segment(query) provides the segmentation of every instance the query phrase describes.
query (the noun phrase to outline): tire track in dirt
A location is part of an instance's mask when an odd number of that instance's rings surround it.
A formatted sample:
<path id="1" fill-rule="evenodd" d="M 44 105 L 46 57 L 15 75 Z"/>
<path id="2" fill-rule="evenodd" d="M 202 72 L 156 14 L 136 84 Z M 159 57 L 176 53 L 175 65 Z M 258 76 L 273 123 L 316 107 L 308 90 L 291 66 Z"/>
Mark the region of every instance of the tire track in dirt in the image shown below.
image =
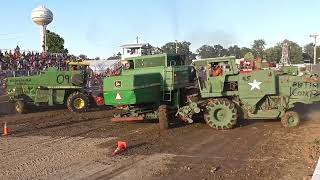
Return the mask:
<path id="1" fill-rule="evenodd" d="M 84 135 L 93 131 L 100 128 L 104 127 L 104 125 L 101 125 L 97 127 L 87 129 L 86 127 L 85 131 L 79 132 L 77 128 L 92 122 L 84 121 L 74 121 L 77 123 L 72 126 L 68 125 L 70 124 L 65 123 L 61 126 L 54 126 L 43 129 L 38 128 L 40 132 L 35 133 L 31 133 L 17 134 L 20 135 L 16 137 L 23 137 L 26 139 L 31 136 L 29 135 L 37 136 L 41 136 L 42 131 L 43 132 L 48 132 L 49 130 L 54 132 L 58 132 L 57 135 L 59 137 L 53 138 L 52 137 L 46 138 L 41 138 L 41 140 L 36 140 L 35 142 L 33 137 L 31 142 L 29 142 L 19 143 L 17 148 L 17 143 L 15 142 L 9 143 L 12 141 L 8 140 L 13 137 L 6 137 L 9 138 L 5 140 L 0 142 L 0 147 L 4 147 L 2 151 L 1 152 L 0 150 L 1 154 L 6 154 L 7 159 L 11 159 L 11 155 L 16 156 L 17 154 L 24 153 L 25 149 L 29 149 L 32 148 L 32 151 L 37 151 L 38 147 L 44 146 L 44 145 L 52 143 L 57 142 L 77 136 L 79 136 Z M 94 119 L 96 118 L 92 118 L 89 120 L 98 121 L 103 121 L 104 119 L 105 118 Z M 63 134 L 67 134 L 69 136 L 63 137 L 59 136 L 59 133 Z M 76 129 L 75 133 L 70 133 L 70 129 L 73 129 L 71 128 Z M 8 151 L 3 151 L 3 150 L 7 150 Z M 64 132 L 62 131 L 60 130 L 64 130 Z M 17 136 L 12 136 L 15 137 Z M 9 148 L 12 147 L 14 148 Z"/>
<path id="2" fill-rule="evenodd" d="M 88 157 L 86 161 L 90 162 L 88 165 L 93 167 L 92 160 L 101 158 L 102 153 L 95 157 L 92 157 L 92 152 L 99 152 L 105 151 L 106 148 L 97 148 L 97 146 L 102 143 L 106 144 L 116 137 L 109 136 L 113 133 L 106 133 L 110 138 L 94 138 L 97 142 L 92 144 L 92 138 L 89 138 L 90 134 L 94 134 L 96 130 L 103 128 L 110 129 L 114 132 L 122 125 L 116 125 L 106 120 L 110 115 L 103 115 L 99 118 L 86 116 L 83 120 L 76 120 L 77 117 L 64 117 L 64 115 L 56 116 L 50 115 L 52 118 L 45 119 L 40 113 L 40 119 L 47 120 L 31 128 L 29 128 L 39 122 L 37 119 L 33 120 L 28 118 L 27 123 L 22 125 L 18 124 L 19 119 L 16 120 L 16 126 L 21 130 L 12 135 L 0 141 L 0 147 L 2 147 L 0 153 L 4 155 L 0 157 L 0 161 L 5 163 L 0 164 L 0 176 L 14 179 L 18 177 L 38 178 L 41 177 L 52 176 L 56 177 L 55 174 L 60 172 L 71 164 L 83 164 L 84 156 Z M 132 129 L 129 129 L 124 135 L 128 135 L 141 132 L 144 128 L 137 126 Z M 51 121 L 58 121 L 52 124 L 45 122 L 47 121 Z M 100 165 L 96 164 L 96 169 L 99 169 Z M 58 120 L 61 116 L 62 120 Z M 87 148 L 92 149 L 88 151 Z M 72 167 L 77 169 L 79 167 Z"/>
<path id="3" fill-rule="evenodd" d="M 83 121 L 81 121 L 76 124 L 72 124 L 72 126 L 66 125 L 60 126 L 62 127 L 56 126 L 50 127 L 48 128 L 40 129 L 40 132 L 34 133 L 32 133 L 27 136 L 26 135 L 22 136 L 12 136 L 15 137 L 21 137 L 28 138 L 28 136 L 43 136 L 41 132 L 46 132 L 47 134 L 49 130 L 56 134 L 58 137 L 54 138 L 51 137 L 43 139 L 36 141 L 32 140 L 32 142 L 28 143 L 20 144 L 18 144 L 23 146 L 21 147 L 16 147 L 15 145 L 15 149 L 11 150 L 13 149 L 5 148 L 9 151 L 0 151 L 2 153 L 6 153 L 8 157 L 10 154 L 15 154 L 23 152 L 27 148 L 33 147 L 35 150 L 40 146 L 42 146 L 51 143 L 58 142 L 65 139 L 81 136 L 96 130 L 106 127 L 106 123 L 99 126 L 96 126 L 92 128 L 86 128 L 80 132 L 78 131 L 81 130 L 81 126 L 88 124 L 93 122 Z M 104 122 L 105 122 L 105 118 L 101 118 L 97 119 L 93 119 L 94 122 L 98 124 L 99 121 Z M 7 147 L 1 143 L 0 144 L 1 147 Z M 68 135 L 64 137 L 60 137 L 64 134 Z M 9 145 L 7 141 L 6 143 L 8 147 L 10 147 L 10 143 Z M 76 131 L 73 134 L 72 131 Z M 14 141 L 12 144 L 16 144 Z"/>
<path id="4" fill-rule="evenodd" d="M 93 124 L 98 122 L 99 124 L 99 121 L 105 121 L 105 122 L 109 121 L 104 119 L 110 118 L 110 115 L 104 115 L 104 114 L 97 117 L 90 117 L 90 114 L 86 116 L 82 116 L 71 114 L 71 116 L 69 112 L 69 116 L 64 116 L 64 114 L 56 116 L 53 116 L 53 118 L 49 118 L 42 122 L 39 122 L 39 120 L 34 120 L 27 123 L 12 125 L 10 126 L 10 130 L 11 134 L 10 137 L 24 137 L 28 135 L 42 135 L 44 134 L 48 136 L 52 135 L 55 136 L 64 136 L 62 135 L 70 136 L 67 131 L 62 131 L 60 130 L 65 129 L 74 126 L 83 126 L 81 125 L 90 123 Z M 40 113 L 40 119 L 45 119 L 45 117 L 43 117 Z M 82 134 L 71 134 L 71 136 L 80 135 Z M 38 119 L 35 115 L 33 115 L 33 118 Z M 99 128 L 100 128 L 104 126 L 99 126 Z M 56 132 L 58 131 L 59 133 Z"/>
<path id="5" fill-rule="evenodd" d="M 20 114 L 10 115 L 6 116 L 1 118 L 1 122 L 5 122 L 14 124 L 16 123 L 20 123 L 25 121 L 29 122 L 30 121 L 39 121 L 43 120 L 47 118 L 51 118 L 58 115 L 60 116 L 67 115 L 67 114 L 66 110 L 55 110 L 55 111 L 37 112 L 25 114 L 19 115 Z"/>
<path id="6" fill-rule="evenodd" d="M 74 143 L 78 144 L 80 140 L 81 142 L 79 143 L 86 144 L 85 146 L 89 147 L 88 143 L 91 142 L 90 138 L 80 137 L 76 138 L 74 137 L 70 138 L 63 139 L 63 142 L 59 140 L 59 144 L 55 143 L 54 144 L 54 153 L 49 153 L 49 155 L 47 155 L 48 152 L 52 152 L 52 146 L 50 147 L 41 147 L 41 151 L 34 151 L 34 149 L 29 149 L 25 151 L 29 152 L 32 151 L 32 153 L 30 153 L 25 156 L 20 156 L 18 161 L 13 162 L 12 160 L 9 164 L 4 164 L 4 166 L 9 166 L 13 164 L 19 164 L 9 169 L 5 169 L 4 171 L 0 171 L 0 174 L 4 176 L 16 175 L 18 173 L 22 171 L 26 171 L 29 172 L 31 168 L 33 173 L 35 168 L 37 172 L 38 171 L 37 166 L 46 166 L 46 169 L 51 169 L 47 167 L 46 163 L 53 162 L 57 162 L 55 158 L 56 157 L 60 154 L 64 155 L 63 159 L 65 160 L 72 159 L 72 163 L 74 160 L 75 156 L 80 155 L 78 156 L 82 156 L 82 154 L 76 153 L 77 148 L 78 149 L 86 149 L 81 147 L 76 147 L 72 149 L 66 149 L 64 145 L 68 144 L 68 148 L 72 143 Z M 98 139 L 98 142 L 90 146 L 97 146 L 100 142 L 101 144 L 102 139 Z M 64 152 L 65 152 L 73 154 L 73 156 L 66 156 Z M 40 174 L 39 177 L 48 176 L 48 173 L 44 174 Z M 131 131 L 129 134 L 139 133 L 135 130 L 136 131 Z M 55 168 L 53 172 L 53 173 L 59 171 L 59 169 Z M 39 176 L 37 176 L 30 175 L 27 177 L 38 177 Z M 86 161 L 91 161 L 95 158 L 91 158 Z M 1 160 L 2 162 L 6 162 L 8 160 Z M 105 143 L 111 140 L 113 139 L 106 141 L 104 139 Z M 98 149 L 92 147 L 89 149 Z M 100 150 L 104 152 L 104 149 Z M 41 157 L 39 158 L 33 158 L 35 157 Z M 25 162 L 21 164 L 20 165 L 21 162 Z M 57 166 L 61 167 L 62 165 Z M 100 167 L 100 165 L 96 166 Z M 4 169 L 2 168 L 0 167 L 0 169 Z M 32 159 L 31 161 L 29 160 Z"/>
<path id="7" fill-rule="evenodd" d="M 145 159 L 144 155 L 143 157 L 134 158 L 134 160 L 130 162 L 125 163 L 125 165 L 123 165 L 123 163 L 119 166 L 118 167 L 114 167 L 111 171 L 111 169 L 104 169 L 95 173 L 91 175 L 90 174 L 90 179 L 94 179 L 97 180 L 102 179 L 100 180 L 106 179 L 110 179 L 128 170 L 134 166 L 135 164 L 140 162 L 144 160 Z"/>
<path id="8" fill-rule="evenodd" d="M 105 118 L 98 118 L 100 119 L 92 118 L 80 121 L 72 120 L 68 122 L 63 122 L 61 125 L 60 121 L 53 125 L 47 126 L 42 126 L 34 128 L 30 130 L 27 130 L 27 132 L 23 131 L 19 132 L 20 131 L 14 131 L 14 135 L 10 137 L 23 137 L 32 135 L 34 136 L 41 135 L 42 132 L 50 131 L 54 131 L 55 132 L 59 131 L 60 134 L 66 134 L 68 133 L 66 132 L 70 130 L 70 128 L 75 128 L 78 126 L 82 126 L 82 123 L 86 124 L 87 123 L 93 123 L 89 121 L 104 121 Z M 32 142 L 32 146 L 39 144 L 44 144 L 44 143 L 53 141 L 61 139 L 61 137 L 54 138 L 50 137 L 49 138 L 42 140 L 38 142 Z M 87 133 L 94 130 L 104 127 L 105 126 L 98 126 L 100 127 L 93 128 L 83 132 L 77 132 L 73 134 L 69 134 L 67 135 L 71 137 L 74 136 L 79 136 Z M 68 129 L 68 130 L 64 132 L 60 131 L 64 129 Z M 24 149 L 26 147 L 20 147 L 22 148 L 17 148 L 16 150 L 20 149 Z M 8 153 L 8 151 L 1 152 L 0 150 L 1 153 Z M 40 130 L 36 132 L 33 131 L 36 130 Z M 68 120 L 71 118 L 65 118 Z M 31 127 L 34 124 L 30 124 Z M 32 131 L 31 133 L 28 131 Z M 49 120 L 52 121 L 52 119 Z M 71 124 L 72 126 L 69 125 Z M 76 127 L 71 127 L 74 126 Z M 24 128 L 19 128 L 22 129 Z M 68 137 L 63 137 L 66 138 Z"/>
<path id="9" fill-rule="evenodd" d="M 55 144 L 50 148 L 42 148 L 41 151 L 33 152 L 27 151 L 30 152 L 23 157 L 19 157 L 19 161 L 1 164 L 0 176 L 5 177 L 19 177 L 19 175 L 27 175 L 27 177 L 42 177 L 48 175 L 48 173 L 43 173 L 42 169 L 55 169 L 56 171 L 65 167 L 72 162 L 82 161 L 84 159 L 89 159 L 93 158 L 95 154 L 99 153 L 102 154 L 102 150 L 92 148 L 97 144 L 102 141 L 100 140 L 109 141 L 113 139 L 83 139 L 83 141 L 74 141 L 78 138 L 73 138 L 71 139 L 65 140 L 59 144 Z M 9 166 L 11 168 L 5 168 Z"/>
<path id="10" fill-rule="evenodd" d="M 32 147 L 35 149 L 36 149 L 40 146 L 42 146 L 48 144 L 57 142 L 68 139 L 78 136 L 84 135 L 95 130 L 99 129 L 105 126 L 98 126 L 100 127 L 92 128 L 90 129 L 82 132 L 76 133 L 66 137 L 61 137 L 51 138 L 53 137 L 46 138 L 42 140 L 35 142 L 33 141 L 29 143 L 31 144 L 25 144 L 25 146 L 21 147 L 15 147 L 15 149 L 13 150 L 4 151 L 2 152 L 0 151 L 2 153 L 6 153 L 7 156 L 12 154 L 23 153 L 21 152 L 25 151 L 26 147 Z M 68 129 L 68 127 L 62 127 L 59 129 Z M 82 137 L 80 138 L 84 138 L 86 137 Z M 0 145 L 1 147 L 1 142 Z"/>

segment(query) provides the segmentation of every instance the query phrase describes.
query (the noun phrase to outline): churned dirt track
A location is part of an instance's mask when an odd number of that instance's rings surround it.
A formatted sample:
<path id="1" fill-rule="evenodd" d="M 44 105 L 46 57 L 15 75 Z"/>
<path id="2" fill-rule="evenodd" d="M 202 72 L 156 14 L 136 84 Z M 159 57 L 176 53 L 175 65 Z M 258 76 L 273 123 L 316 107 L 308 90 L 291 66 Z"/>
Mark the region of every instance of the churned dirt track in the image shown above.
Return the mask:
<path id="1" fill-rule="evenodd" d="M 160 132 L 156 123 L 113 123 L 109 121 L 115 110 L 106 110 L 81 114 L 73 114 L 63 109 L 32 113 L 24 115 L 1 115 L 0 124 L 7 122 L 11 132 L 10 137 L 0 137 L 0 179 L 151 179 L 301 179 L 306 175 L 312 174 L 320 153 L 320 113 L 313 111 L 308 111 L 303 105 L 297 109 L 304 114 L 303 121 L 300 127 L 291 129 L 284 129 L 278 121 L 246 121 L 233 130 L 223 131 L 214 130 L 201 123 L 176 127 L 164 132 Z M 111 155 L 115 147 L 117 140 L 125 140 L 129 144 L 128 148 L 123 154 L 116 156 Z M 310 107 L 318 110 L 318 105 Z"/>

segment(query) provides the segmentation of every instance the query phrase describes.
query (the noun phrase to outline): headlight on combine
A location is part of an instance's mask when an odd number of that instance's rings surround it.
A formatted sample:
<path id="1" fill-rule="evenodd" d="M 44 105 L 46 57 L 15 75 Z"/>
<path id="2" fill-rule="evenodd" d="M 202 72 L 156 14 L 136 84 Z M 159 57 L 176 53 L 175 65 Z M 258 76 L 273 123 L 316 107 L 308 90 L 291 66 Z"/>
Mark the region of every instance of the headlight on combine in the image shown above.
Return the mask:
<path id="1" fill-rule="evenodd" d="M 15 94 L 16 90 L 14 87 L 13 89 L 9 89 L 8 92 L 9 96 L 11 94 Z"/>

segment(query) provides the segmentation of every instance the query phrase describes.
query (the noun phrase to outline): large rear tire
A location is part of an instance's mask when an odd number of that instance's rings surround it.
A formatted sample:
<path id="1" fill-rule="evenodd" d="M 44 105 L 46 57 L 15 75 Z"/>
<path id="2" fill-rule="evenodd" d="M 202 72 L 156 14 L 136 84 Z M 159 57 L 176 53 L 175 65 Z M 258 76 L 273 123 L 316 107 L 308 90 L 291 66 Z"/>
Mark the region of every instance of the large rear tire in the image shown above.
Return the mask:
<path id="1" fill-rule="evenodd" d="M 211 127 L 217 129 L 229 129 L 233 128 L 236 124 L 238 116 L 237 115 L 237 109 L 235 105 L 232 101 L 222 99 L 218 99 L 208 103 L 204 114 L 204 118 L 207 124 Z"/>
<path id="2" fill-rule="evenodd" d="M 68 109 L 72 112 L 81 113 L 88 111 L 89 101 L 88 97 L 84 94 L 80 92 L 74 92 L 68 97 L 67 104 Z"/>
<path id="3" fill-rule="evenodd" d="M 168 114 L 168 110 L 166 105 L 160 105 L 159 108 L 159 126 L 161 130 L 165 130 L 169 128 L 169 123 L 168 116 L 169 118 Z"/>
<path id="4" fill-rule="evenodd" d="M 25 104 L 22 100 L 17 100 L 19 101 L 16 101 L 14 105 L 15 111 L 17 114 L 22 114 L 26 113 L 26 109 Z"/>

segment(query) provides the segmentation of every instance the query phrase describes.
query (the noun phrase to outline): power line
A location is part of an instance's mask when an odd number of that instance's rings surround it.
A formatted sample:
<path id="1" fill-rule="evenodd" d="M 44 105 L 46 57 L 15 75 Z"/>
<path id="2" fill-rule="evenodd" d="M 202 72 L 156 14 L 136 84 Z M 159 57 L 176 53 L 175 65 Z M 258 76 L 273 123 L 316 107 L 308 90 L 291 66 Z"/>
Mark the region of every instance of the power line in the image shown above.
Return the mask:
<path id="1" fill-rule="evenodd" d="M 316 64 L 316 55 L 317 41 L 317 36 L 318 38 L 319 34 L 313 34 L 309 36 L 313 38 L 314 38 L 314 64 Z"/>

